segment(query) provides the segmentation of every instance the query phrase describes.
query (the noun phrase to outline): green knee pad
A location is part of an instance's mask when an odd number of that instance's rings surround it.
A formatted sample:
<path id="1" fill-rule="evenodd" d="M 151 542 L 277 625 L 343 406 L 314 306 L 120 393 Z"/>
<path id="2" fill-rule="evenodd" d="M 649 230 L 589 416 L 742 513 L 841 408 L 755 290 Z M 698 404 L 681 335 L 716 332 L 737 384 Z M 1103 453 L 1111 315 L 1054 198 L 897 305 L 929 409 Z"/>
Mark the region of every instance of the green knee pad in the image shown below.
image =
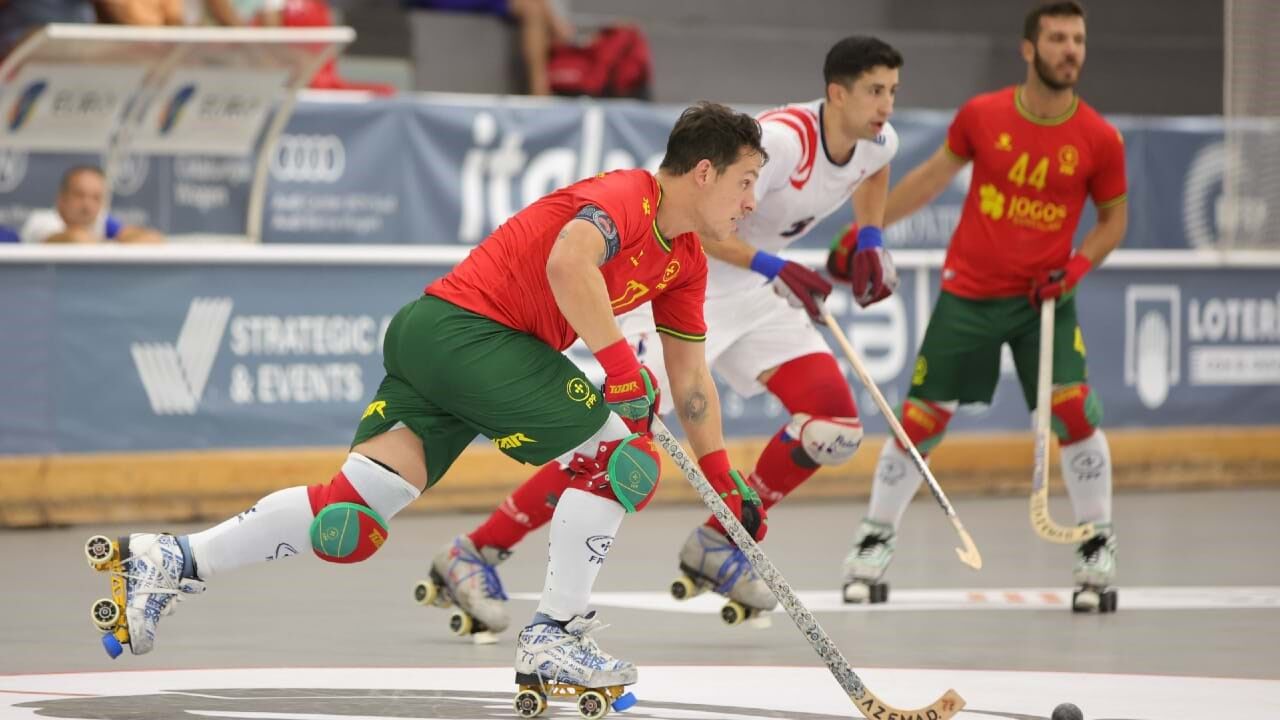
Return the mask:
<path id="1" fill-rule="evenodd" d="M 386 540 L 390 531 L 382 518 L 370 508 L 356 503 L 337 503 L 323 508 L 317 513 L 310 526 L 310 537 L 314 553 L 323 560 L 338 563 L 354 563 L 363 561 L 376 552 Z"/>
<path id="2" fill-rule="evenodd" d="M 655 447 L 648 435 L 632 434 L 623 439 L 613 450 L 609 458 L 606 470 L 611 489 L 618 501 L 629 513 L 638 512 L 647 504 L 657 486 L 660 473 L 660 461 Z"/>

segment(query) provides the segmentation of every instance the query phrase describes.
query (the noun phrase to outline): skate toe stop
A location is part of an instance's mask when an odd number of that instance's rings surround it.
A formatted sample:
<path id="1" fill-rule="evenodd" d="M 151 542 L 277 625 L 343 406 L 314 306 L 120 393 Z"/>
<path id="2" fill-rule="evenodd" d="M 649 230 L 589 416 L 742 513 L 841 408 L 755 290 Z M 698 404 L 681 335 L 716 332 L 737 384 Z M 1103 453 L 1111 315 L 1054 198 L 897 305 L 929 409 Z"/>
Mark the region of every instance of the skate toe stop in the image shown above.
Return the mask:
<path id="1" fill-rule="evenodd" d="M 616 711 L 624 711 L 634 706 L 638 702 L 633 693 L 627 692 L 616 699 L 612 704 L 612 708 Z"/>
<path id="2" fill-rule="evenodd" d="M 111 633 L 107 633 L 102 636 L 102 644 L 109 657 L 113 659 L 117 658 L 123 651 L 122 643 Z"/>
<path id="3" fill-rule="evenodd" d="M 480 631 L 473 633 L 472 638 L 474 645 L 488 645 L 497 644 L 499 639 L 495 633 L 488 631 Z"/>

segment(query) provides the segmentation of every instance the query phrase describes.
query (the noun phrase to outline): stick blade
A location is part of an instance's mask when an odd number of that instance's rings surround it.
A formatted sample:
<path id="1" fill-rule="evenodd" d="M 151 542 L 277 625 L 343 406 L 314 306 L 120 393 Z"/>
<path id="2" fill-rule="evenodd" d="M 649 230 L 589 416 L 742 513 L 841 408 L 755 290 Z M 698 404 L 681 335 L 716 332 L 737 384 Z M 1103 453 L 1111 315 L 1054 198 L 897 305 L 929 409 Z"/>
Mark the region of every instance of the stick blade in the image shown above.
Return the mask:
<path id="1" fill-rule="evenodd" d="M 948 689 L 940 698 L 929 705 L 918 709 L 900 709 L 886 704 L 870 690 L 864 688 L 865 692 L 861 699 L 851 697 L 856 708 L 869 720 L 889 718 L 924 718 L 942 720 L 949 720 L 965 707 L 966 703 L 962 697 L 952 689 Z"/>

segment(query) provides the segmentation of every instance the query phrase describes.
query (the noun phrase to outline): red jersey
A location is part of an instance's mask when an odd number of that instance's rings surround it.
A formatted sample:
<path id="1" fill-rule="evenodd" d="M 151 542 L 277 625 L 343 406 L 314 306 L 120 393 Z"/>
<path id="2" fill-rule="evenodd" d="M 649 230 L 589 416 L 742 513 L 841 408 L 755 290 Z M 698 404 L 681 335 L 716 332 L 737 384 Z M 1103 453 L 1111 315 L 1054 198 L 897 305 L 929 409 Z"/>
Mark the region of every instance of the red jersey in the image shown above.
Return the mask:
<path id="1" fill-rule="evenodd" d="M 1009 297 L 1026 293 L 1034 277 L 1042 272 L 1066 265 L 1086 195 L 1101 209 L 1126 201 L 1126 184 L 1123 145 L 1119 132 L 1079 98 L 1063 116 L 1051 119 L 1033 118 L 1020 102 L 1016 86 L 972 98 L 958 112 L 948 130 L 946 149 L 959 158 L 973 161 L 972 178 L 959 223 L 950 242 L 942 274 L 942 289 L 967 298 Z"/>
<path id="2" fill-rule="evenodd" d="M 553 244 L 564 225 L 576 217 L 592 222 L 606 239 L 606 258 L 601 268 L 615 316 L 651 301 L 657 330 L 692 342 L 705 340 L 706 328 L 703 316 L 707 263 L 697 234 L 686 233 L 670 239 L 662 237 L 655 223 L 662 192 L 653 174 L 638 169 L 616 171 L 583 180 L 549 194 L 511 217 L 475 248 L 453 270 L 427 287 L 425 292 L 520 331 L 533 335 L 560 351 L 570 347 L 578 336 L 555 303 L 545 268 Z"/>

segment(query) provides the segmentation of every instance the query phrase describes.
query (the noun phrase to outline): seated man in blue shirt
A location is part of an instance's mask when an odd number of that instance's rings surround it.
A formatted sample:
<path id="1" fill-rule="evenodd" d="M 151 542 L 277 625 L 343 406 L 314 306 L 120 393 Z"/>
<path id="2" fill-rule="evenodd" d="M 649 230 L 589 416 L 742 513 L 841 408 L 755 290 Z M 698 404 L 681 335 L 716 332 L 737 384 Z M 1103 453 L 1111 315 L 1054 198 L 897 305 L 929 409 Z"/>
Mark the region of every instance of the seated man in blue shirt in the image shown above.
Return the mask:
<path id="1" fill-rule="evenodd" d="M 23 243 L 94 243 L 110 240 L 127 243 L 154 243 L 164 241 L 159 232 L 145 227 L 123 225 L 119 220 L 104 211 L 106 183 L 102 170 L 92 166 L 77 166 L 70 169 L 63 175 L 54 209 L 37 210 L 28 217 L 20 233 Z"/>

